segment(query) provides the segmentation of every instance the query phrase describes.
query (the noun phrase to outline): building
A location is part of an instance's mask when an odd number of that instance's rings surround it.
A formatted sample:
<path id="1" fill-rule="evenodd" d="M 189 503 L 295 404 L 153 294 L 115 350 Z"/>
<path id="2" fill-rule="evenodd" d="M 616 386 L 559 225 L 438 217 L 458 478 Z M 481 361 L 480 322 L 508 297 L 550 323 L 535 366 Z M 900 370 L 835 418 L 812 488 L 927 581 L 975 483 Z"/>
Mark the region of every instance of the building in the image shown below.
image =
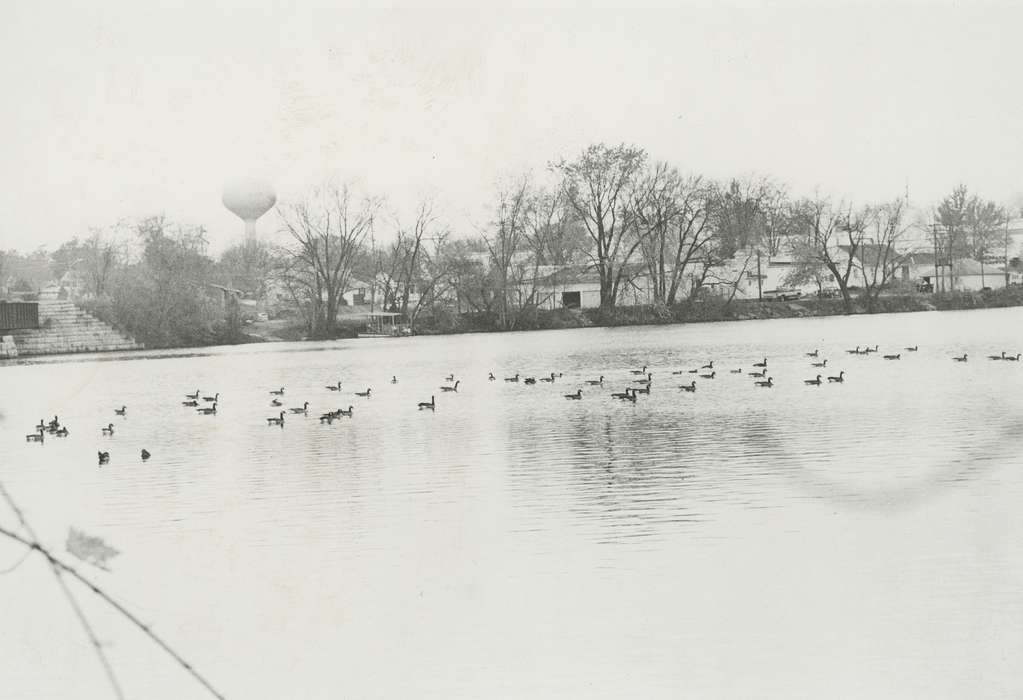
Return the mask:
<path id="1" fill-rule="evenodd" d="M 600 307 L 601 297 L 600 292 L 601 288 L 599 274 L 590 266 L 566 266 L 544 275 L 521 287 L 522 297 L 528 297 L 530 293 L 535 293 L 537 307 L 546 309 L 569 308 L 587 309 Z M 637 265 L 631 265 L 628 274 L 624 275 L 619 287 L 616 304 L 626 306 L 651 304 L 653 300 L 653 288 L 649 276 L 641 271 Z"/>

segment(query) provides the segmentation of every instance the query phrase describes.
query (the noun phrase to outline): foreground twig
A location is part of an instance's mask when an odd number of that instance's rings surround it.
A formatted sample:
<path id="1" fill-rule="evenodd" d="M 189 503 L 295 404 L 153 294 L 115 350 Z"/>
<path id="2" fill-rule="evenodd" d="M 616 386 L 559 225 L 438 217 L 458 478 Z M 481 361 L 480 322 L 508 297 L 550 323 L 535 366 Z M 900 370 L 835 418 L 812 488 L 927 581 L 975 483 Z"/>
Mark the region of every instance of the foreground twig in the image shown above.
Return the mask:
<path id="1" fill-rule="evenodd" d="M 0 534 L 42 554 L 53 568 L 66 592 L 72 597 L 60 573 L 67 573 L 80 582 L 131 622 L 169 655 L 216 698 L 224 700 L 224 696 L 220 693 L 180 655 L 132 613 L 98 586 L 81 574 L 74 568 L 64 563 L 37 541 L 30 540 L 0 525 Z M 75 601 L 73 606 L 87 628 L 92 639 L 115 686 L 119 697 L 123 697 L 99 644 L 84 618 Z M 25 525 L 20 512 L 0 484 L 0 491 Z"/>
<path id="2" fill-rule="evenodd" d="M 90 641 L 116 695 L 119 700 L 124 700 L 124 695 L 112 666 L 104 651 L 96 634 L 63 577 L 62 571 L 54 562 L 52 557 L 49 557 L 51 569 L 58 583 Z M 1 482 L 0 493 L 31 538 L 32 542 L 15 537 L 30 547 L 29 554 L 33 548 L 44 551 L 39 543 L 38 538 L 21 511 Z"/>

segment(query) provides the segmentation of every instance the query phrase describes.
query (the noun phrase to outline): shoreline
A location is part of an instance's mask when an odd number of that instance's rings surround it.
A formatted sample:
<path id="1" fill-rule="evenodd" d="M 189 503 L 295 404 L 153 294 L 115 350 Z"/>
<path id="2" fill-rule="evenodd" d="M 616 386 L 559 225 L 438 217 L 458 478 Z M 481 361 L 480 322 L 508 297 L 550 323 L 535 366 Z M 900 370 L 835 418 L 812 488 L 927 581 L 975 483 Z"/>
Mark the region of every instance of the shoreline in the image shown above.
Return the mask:
<path id="1" fill-rule="evenodd" d="M 842 298 L 823 299 L 814 297 L 792 301 L 710 300 L 680 303 L 673 306 L 655 305 L 620 307 L 611 310 L 593 309 L 563 309 L 539 311 L 524 317 L 512 328 L 501 328 L 496 315 L 466 314 L 445 317 L 437 323 L 429 317 L 416 330 L 415 335 L 449 335 L 467 333 L 492 333 L 596 327 L 616 327 L 702 323 L 881 314 L 1002 308 L 1023 306 L 1023 288 L 1014 288 L 988 292 L 961 292 L 941 294 L 911 294 L 884 296 L 875 300 L 875 308 L 869 312 L 859 299 L 853 299 L 853 312 L 847 312 Z"/>
<path id="2" fill-rule="evenodd" d="M 813 298 L 790 301 L 755 301 L 745 300 L 726 302 L 715 299 L 697 302 L 684 302 L 671 307 L 660 305 L 620 307 L 611 310 L 591 309 L 563 309 L 536 311 L 521 318 L 513 328 L 500 328 L 496 315 L 476 314 L 452 314 L 424 319 L 414 335 L 405 337 L 542 331 L 584 328 L 679 325 L 705 323 L 901 313 L 1023 307 L 1023 287 L 989 292 L 964 292 L 934 295 L 912 294 L 881 297 L 875 301 L 875 310 L 869 312 L 855 300 L 853 313 L 847 313 L 842 298 L 823 299 Z M 0 365 L 17 364 L 19 359 L 59 358 L 87 355 L 124 357 L 168 350 L 184 350 L 243 345 L 320 342 L 358 338 L 351 328 L 341 328 L 342 332 L 331 338 L 302 338 L 297 326 L 287 327 L 289 337 L 259 335 L 259 324 L 254 324 L 238 342 L 189 345 L 104 352 L 79 352 L 20 355 L 7 362 L 0 358 Z M 270 322 L 278 332 L 284 329 L 279 322 Z"/>

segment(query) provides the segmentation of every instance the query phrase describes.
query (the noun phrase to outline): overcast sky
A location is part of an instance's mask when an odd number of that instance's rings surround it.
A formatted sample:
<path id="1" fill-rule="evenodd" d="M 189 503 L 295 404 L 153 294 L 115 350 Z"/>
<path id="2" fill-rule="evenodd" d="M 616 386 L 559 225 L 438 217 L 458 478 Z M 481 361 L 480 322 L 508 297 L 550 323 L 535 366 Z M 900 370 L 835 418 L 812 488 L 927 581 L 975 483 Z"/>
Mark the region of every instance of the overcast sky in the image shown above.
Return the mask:
<path id="1" fill-rule="evenodd" d="M 0 248 L 36 249 L 127 217 L 163 212 L 172 218 L 208 227 L 215 250 L 242 236 L 242 224 L 219 203 L 223 184 L 238 175 L 270 178 L 283 200 L 330 176 L 357 179 L 402 212 L 429 194 L 456 231 L 476 220 L 496 180 L 574 153 L 593 141 L 634 143 L 684 169 L 717 177 L 753 172 L 773 175 L 798 194 L 815 190 L 862 202 L 899 196 L 908 184 L 913 204 L 934 202 L 961 180 L 982 195 L 1003 202 L 1023 192 L 1023 9 L 1006 5 L 973 9 L 947 4 L 735 4 L 688 4 L 684 9 L 514 9 L 505 1 L 484 9 L 342 10 L 337 2 L 166 2 L 50 3 L 8 0 L 0 30 L 0 80 L 6 100 L 0 115 Z"/>

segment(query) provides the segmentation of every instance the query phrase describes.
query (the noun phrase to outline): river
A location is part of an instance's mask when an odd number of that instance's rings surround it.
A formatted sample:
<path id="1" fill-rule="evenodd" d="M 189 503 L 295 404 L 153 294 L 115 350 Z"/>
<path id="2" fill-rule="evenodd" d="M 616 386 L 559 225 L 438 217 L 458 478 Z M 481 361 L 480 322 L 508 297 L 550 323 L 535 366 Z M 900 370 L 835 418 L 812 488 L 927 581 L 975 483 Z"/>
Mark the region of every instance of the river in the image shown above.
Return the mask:
<path id="1" fill-rule="evenodd" d="M 992 310 L 250 346 L 29 360 L 0 366 L 0 478 L 44 543 L 140 616 L 229 698 L 938 698 L 1023 697 L 1023 459 L 1023 362 L 987 361 L 986 355 L 1023 350 L 1023 309 Z M 88 640 L 45 564 L 35 556 L 0 579 L 0 695 L 5 698 L 114 697 Z M 147 639 L 79 585 L 72 585 L 129 699 L 204 698 L 206 691 Z M 105 571 L 71 557 L 63 546 L 72 525 L 120 550 Z M 612 399 L 645 364 L 653 375 L 650 393 L 630 402 Z M 283 409 L 309 404 L 309 416 L 288 414 L 283 427 L 269 426 L 271 390 L 284 386 Z M 27 443 L 33 425 L 56 414 L 71 434 Z M 219 397 L 216 415 L 202 415 L 180 403 L 194 391 Z M 690 393 L 677 388 L 712 359 L 716 373 Z M 757 387 L 747 373 L 765 356 L 773 388 Z M 0 572 L 19 559 L 19 547 L 0 540 Z M 504 382 L 504 377 L 562 373 L 554 383 Z M 351 405 L 354 416 L 321 424 L 321 412 Z M 878 344 L 877 354 L 851 356 L 845 349 Z M 16 528 L 14 515 L 0 503 L 0 525 Z M 817 349 L 828 366 L 816 370 L 805 353 Z M 460 380 L 458 392 L 440 391 L 450 373 Z M 435 395 L 435 411 L 417 409 Z"/>

